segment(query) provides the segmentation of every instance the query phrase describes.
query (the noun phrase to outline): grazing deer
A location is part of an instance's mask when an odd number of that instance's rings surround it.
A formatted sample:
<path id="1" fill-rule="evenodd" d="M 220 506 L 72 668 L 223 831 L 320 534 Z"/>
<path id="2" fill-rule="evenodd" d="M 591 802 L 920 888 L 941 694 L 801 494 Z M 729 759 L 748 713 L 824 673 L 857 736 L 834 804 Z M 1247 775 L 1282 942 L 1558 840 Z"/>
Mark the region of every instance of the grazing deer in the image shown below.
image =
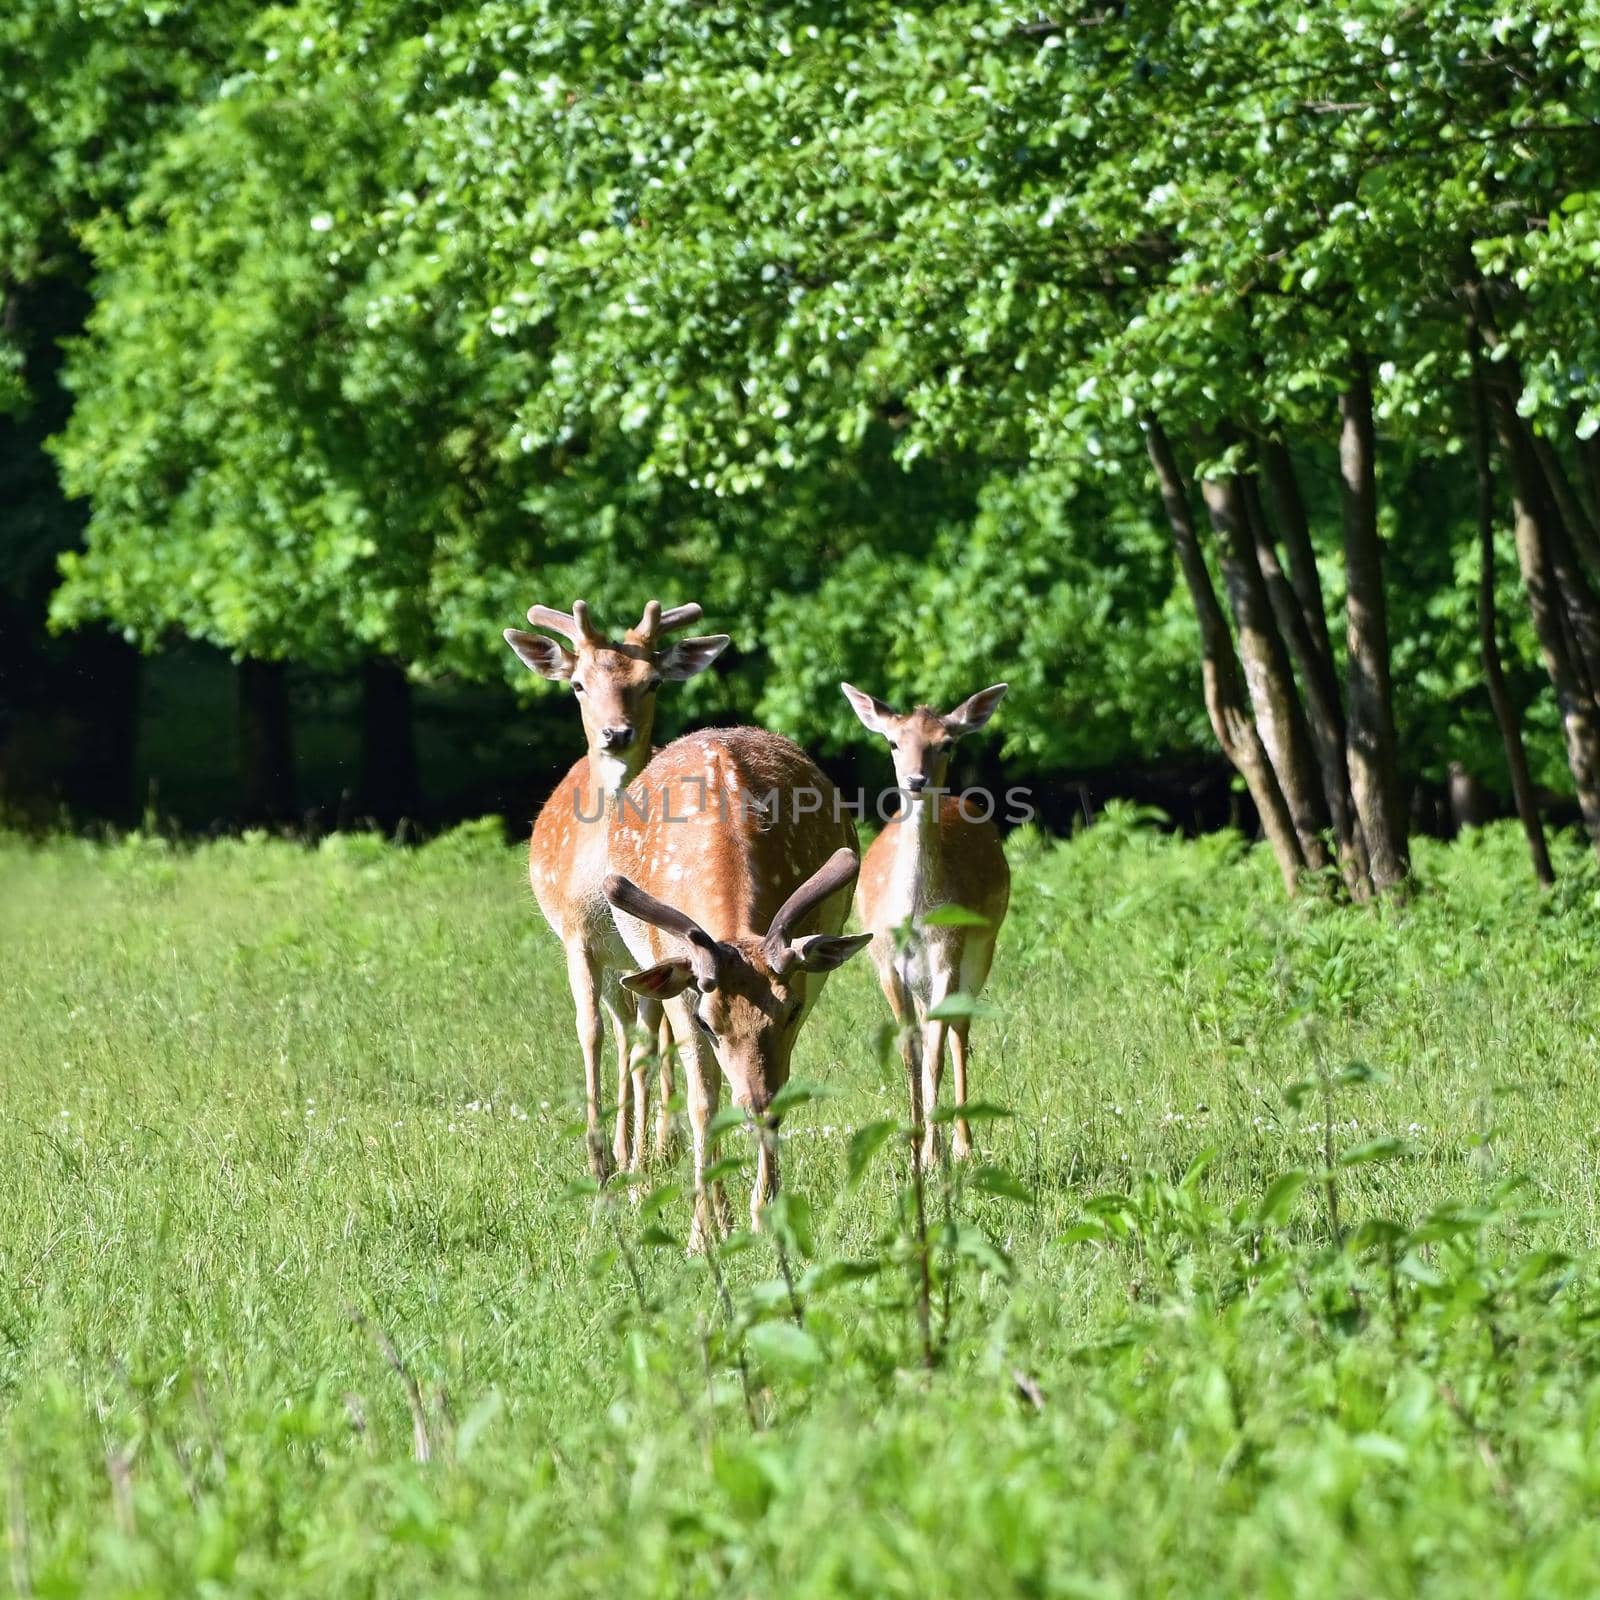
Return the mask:
<path id="1" fill-rule="evenodd" d="M 859 863 L 853 823 L 842 813 L 833 785 L 796 745 L 775 734 L 748 727 L 695 732 L 664 748 L 622 797 L 614 814 L 605 895 L 617 913 L 617 927 L 642 968 L 620 980 L 630 991 L 665 1004 L 685 1063 L 695 1174 L 694 1248 L 723 1224 L 719 1201 L 705 1192 L 711 1121 L 725 1076 L 735 1101 L 755 1118 L 763 1131 L 751 1204 L 752 1225 L 778 1181 L 773 1098 L 789 1077 L 790 1056 L 801 1025 L 829 973 L 870 942 L 867 935 L 841 936 Z"/>
<path id="2" fill-rule="evenodd" d="M 600 1122 L 600 1048 L 602 1003 L 611 1019 L 618 1059 L 618 1104 L 612 1153 L 620 1167 L 636 1166 L 642 1161 L 648 1110 L 645 1049 L 631 1046 L 619 996 L 607 978 L 629 961 L 600 888 L 607 871 L 608 812 L 615 798 L 649 762 L 658 691 L 663 681 L 688 679 L 708 668 L 730 641 L 727 635 L 693 637 L 665 646 L 664 636 L 698 621 L 703 612 L 697 603 L 664 609 L 652 598 L 638 624 L 615 643 L 593 626 L 585 602 L 576 601 L 570 614 L 537 605 L 528 611 L 529 623 L 563 635 L 571 649 L 546 636 L 507 628 L 503 637 L 529 669 L 550 680 L 569 682 L 578 699 L 588 750 L 568 772 L 538 814 L 530 841 L 529 877 L 541 911 L 564 945 L 585 1075 L 586 1111 L 591 1170 L 601 1179 L 608 1174 L 608 1157 Z M 657 1146 L 664 1147 L 669 1129 L 670 1051 L 662 1050 Z M 660 1021 L 660 1009 L 645 1001 L 634 1008 L 639 1026 L 654 1034 Z M 633 1131 L 628 1137 L 629 1083 L 633 1086 Z"/>
<path id="3" fill-rule="evenodd" d="M 901 1036 L 914 1124 L 920 1127 L 936 1107 L 947 1041 L 953 1058 L 957 1108 L 967 1104 L 970 1016 L 936 1020 L 928 1015 L 957 992 L 976 998 L 990 971 L 997 935 L 1009 904 L 1009 870 L 994 823 L 968 815 L 962 799 L 942 792 L 954 743 L 988 723 L 1008 687 L 1003 682 L 977 693 L 944 716 L 923 705 L 902 716 L 885 703 L 844 683 L 840 688 L 863 724 L 887 739 L 905 806 L 872 843 L 863 862 L 856 899 L 861 921 L 873 936 L 871 955 Z M 946 906 L 962 907 L 982 918 L 982 924 L 927 926 L 926 915 Z M 971 1154 L 970 1127 L 960 1116 L 953 1125 L 952 1154 L 959 1159 Z M 922 1157 L 929 1162 L 937 1156 L 937 1127 L 927 1122 Z M 910 925 L 909 939 L 896 932 Z"/>

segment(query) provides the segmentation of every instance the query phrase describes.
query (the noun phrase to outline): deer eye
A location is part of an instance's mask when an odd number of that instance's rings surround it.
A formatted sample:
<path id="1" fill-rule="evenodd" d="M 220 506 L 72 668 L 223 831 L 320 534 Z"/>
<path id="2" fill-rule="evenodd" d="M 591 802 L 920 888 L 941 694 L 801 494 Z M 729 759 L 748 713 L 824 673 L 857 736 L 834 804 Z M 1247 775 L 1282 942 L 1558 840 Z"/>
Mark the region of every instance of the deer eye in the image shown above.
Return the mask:
<path id="1" fill-rule="evenodd" d="M 574 692 L 580 694 L 584 692 L 584 687 L 582 683 L 573 679 L 571 686 Z"/>
<path id="2" fill-rule="evenodd" d="M 661 677 L 658 675 L 652 677 L 644 686 L 644 692 L 649 693 L 653 693 L 660 688 L 662 681 Z"/>
<path id="3" fill-rule="evenodd" d="M 897 751 L 899 747 L 897 741 L 891 739 L 888 741 L 888 745 L 891 750 Z"/>
<path id="4" fill-rule="evenodd" d="M 710 1039 L 715 1039 L 715 1032 L 697 1008 L 691 1011 L 692 1018 L 697 1027 Z"/>

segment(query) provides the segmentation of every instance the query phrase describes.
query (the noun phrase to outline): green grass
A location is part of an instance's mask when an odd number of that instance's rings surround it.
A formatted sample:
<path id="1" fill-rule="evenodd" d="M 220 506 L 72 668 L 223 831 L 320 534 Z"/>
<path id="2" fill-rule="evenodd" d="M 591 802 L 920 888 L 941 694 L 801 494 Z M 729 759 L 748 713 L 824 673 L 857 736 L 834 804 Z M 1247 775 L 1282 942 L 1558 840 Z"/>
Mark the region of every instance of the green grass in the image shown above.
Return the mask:
<path id="1" fill-rule="evenodd" d="M 1382 914 L 1282 902 L 1270 866 L 1225 837 L 1183 844 L 1117 814 L 1063 847 L 1015 840 L 1016 895 L 976 1042 L 975 1093 L 1015 1112 L 978 1128 L 987 1170 L 951 1195 L 933 1174 L 935 1370 L 921 1365 L 903 1144 L 892 1140 L 850 1185 L 851 1131 L 898 1114 L 901 1078 L 876 1044 L 884 1010 L 865 960 L 836 977 L 796 1051 L 799 1074 L 836 1092 L 793 1113 L 785 1146 L 791 1245 L 799 1328 L 770 1234 L 718 1256 L 732 1319 L 704 1261 L 685 1259 L 686 1201 L 668 1187 L 642 1207 L 583 1194 L 576 1052 L 558 953 L 528 897 L 520 858 L 478 828 L 410 853 L 347 837 L 311 853 L 277 842 L 0 844 L 0 1493 L 9 1503 L 9 1583 L 39 1595 L 231 1595 L 1593 1595 L 1600 1583 L 1600 1353 L 1596 1317 L 1600 881 L 1571 840 L 1555 896 L 1538 896 L 1510 828 L 1419 851 L 1425 893 Z M 383 1334 L 417 1385 L 432 1461 L 418 1463 L 406 1388 L 379 1348 Z M 1335 1242 L 1319 1170 L 1332 1137 L 1342 1238 Z"/>

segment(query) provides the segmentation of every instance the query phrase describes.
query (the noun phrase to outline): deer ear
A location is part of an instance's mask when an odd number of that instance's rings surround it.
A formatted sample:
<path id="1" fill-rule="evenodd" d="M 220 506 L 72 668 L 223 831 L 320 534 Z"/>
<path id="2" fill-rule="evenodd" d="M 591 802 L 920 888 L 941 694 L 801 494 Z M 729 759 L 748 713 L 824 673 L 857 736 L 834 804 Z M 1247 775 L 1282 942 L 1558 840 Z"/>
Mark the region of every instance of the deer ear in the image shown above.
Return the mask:
<path id="1" fill-rule="evenodd" d="M 505 629 L 504 638 L 522 662 L 534 672 L 548 679 L 559 681 L 570 679 L 576 666 L 576 657 L 555 641 L 547 636 L 514 629 Z"/>
<path id="2" fill-rule="evenodd" d="M 730 636 L 722 634 L 687 638 L 676 642 L 657 656 L 657 667 L 664 679 L 680 681 L 694 677 L 710 666 L 731 642 Z"/>
<path id="3" fill-rule="evenodd" d="M 949 732 L 957 738 L 978 731 L 990 720 L 1007 691 L 1008 684 L 999 683 L 974 694 L 941 719 Z"/>
<path id="4" fill-rule="evenodd" d="M 893 709 L 884 702 L 846 683 L 840 683 L 841 690 L 864 726 L 876 733 L 887 734 L 887 721 L 896 717 Z"/>
<path id="5" fill-rule="evenodd" d="M 806 936 L 794 941 L 791 947 L 797 965 L 806 971 L 817 972 L 832 971 L 870 944 L 873 936 L 869 933 L 852 935 L 817 934 Z"/>
<path id="6" fill-rule="evenodd" d="M 619 982 L 629 991 L 647 998 L 658 1000 L 670 999 L 681 993 L 693 979 L 693 968 L 688 960 L 675 959 L 620 977 Z"/>

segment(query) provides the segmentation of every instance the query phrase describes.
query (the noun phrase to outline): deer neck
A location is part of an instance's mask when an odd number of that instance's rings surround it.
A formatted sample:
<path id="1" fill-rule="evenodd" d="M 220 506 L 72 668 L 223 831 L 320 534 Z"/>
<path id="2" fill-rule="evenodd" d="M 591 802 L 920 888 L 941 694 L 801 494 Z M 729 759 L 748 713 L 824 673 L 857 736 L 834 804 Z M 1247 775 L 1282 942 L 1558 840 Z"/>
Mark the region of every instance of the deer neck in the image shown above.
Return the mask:
<path id="1" fill-rule="evenodd" d="M 648 741 L 640 738 L 626 755 L 590 751 L 588 757 L 588 778 L 586 799 L 604 806 L 615 799 L 647 765 L 650 753 Z"/>
<path id="2" fill-rule="evenodd" d="M 898 898 L 913 912 L 924 903 L 938 875 L 940 847 L 939 814 L 940 795 L 923 794 L 909 795 L 906 810 L 897 825 L 895 876 Z"/>

